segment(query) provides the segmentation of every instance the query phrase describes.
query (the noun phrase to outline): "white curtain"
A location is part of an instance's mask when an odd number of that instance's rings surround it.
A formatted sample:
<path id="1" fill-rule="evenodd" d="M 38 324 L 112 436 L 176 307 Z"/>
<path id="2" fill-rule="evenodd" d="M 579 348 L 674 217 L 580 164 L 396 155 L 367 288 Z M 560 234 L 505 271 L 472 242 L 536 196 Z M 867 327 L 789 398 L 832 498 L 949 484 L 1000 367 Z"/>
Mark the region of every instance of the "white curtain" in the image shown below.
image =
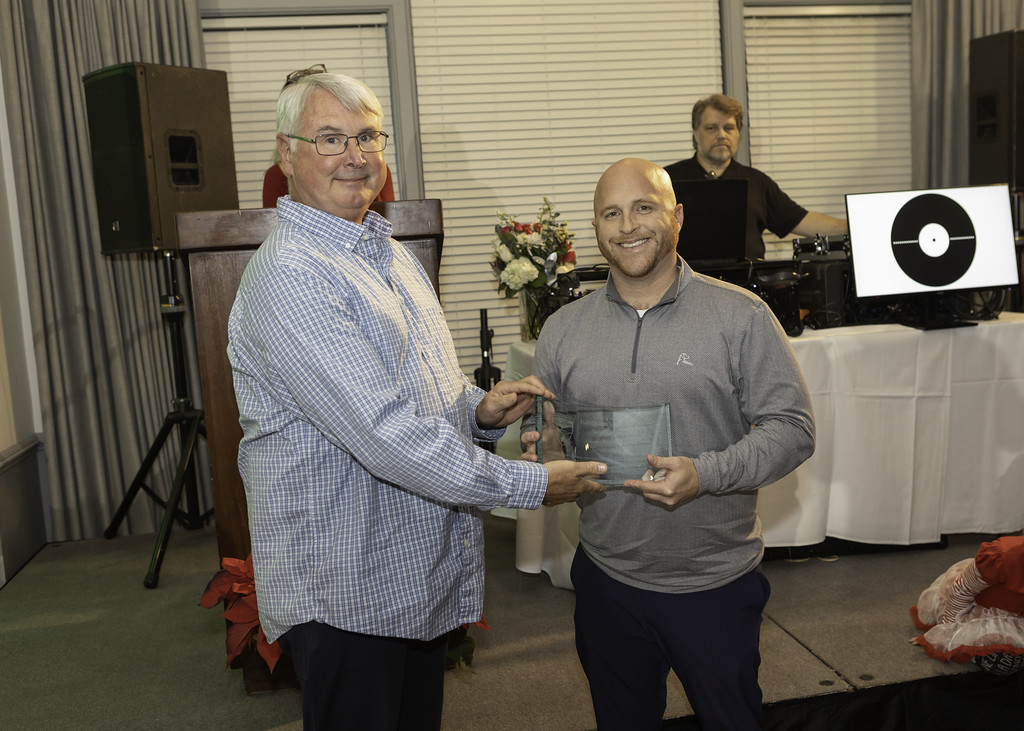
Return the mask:
<path id="1" fill-rule="evenodd" d="M 0 5 L 0 49 L 23 241 L 36 361 L 38 365 L 53 541 L 98 537 L 108 525 L 160 427 L 175 392 L 171 354 L 159 308 L 162 285 L 161 264 L 151 255 L 101 256 L 92 176 L 82 77 L 90 72 L 127 61 L 201 67 L 203 60 L 197 0 L 4 0 Z M 164 511 L 141 493 L 121 528 L 122 532 L 153 532 Z M 178 439 L 170 439 L 146 482 L 156 493 L 167 495 L 177 462 Z M 200 400 L 194 349 L 186 354 L 194 401 Z M 208 485 L 201 485 L 201 503 L 211 504 Z M 178 281 L 184 295 L 188 281 Z M 189 329 L 185 342 L 195 341 Z M 208 474 L 203 464 L 197 474 Z"/>

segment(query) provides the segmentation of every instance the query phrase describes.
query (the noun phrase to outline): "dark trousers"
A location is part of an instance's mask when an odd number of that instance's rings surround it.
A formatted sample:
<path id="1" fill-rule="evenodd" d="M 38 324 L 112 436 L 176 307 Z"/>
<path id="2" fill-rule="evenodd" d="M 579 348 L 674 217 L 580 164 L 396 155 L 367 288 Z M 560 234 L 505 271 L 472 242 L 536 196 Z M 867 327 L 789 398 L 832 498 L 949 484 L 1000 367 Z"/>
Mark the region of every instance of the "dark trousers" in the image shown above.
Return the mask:
<path id="1" fill-rule="evenodd" d="M 439 729 L 441 725 L 447 634 L 428 642 L 366 635 L 348 632 L 321 623 L 309 622 L 292 628 L 279 638 L 282 648 L 292 659 L 302 691 L 304 730 L 309 731 L 344 729 L 374 730 L 423 729 Z"/>
<path id="2" fill-rule="evenodd" d="M 575 625 L 577 652 L 589 682 L 598 726 L 601 731 L 660 729 L 666 705 L 666 680 L 671 667 L 682 683 L 702 731 L 735 730 L 749 731 L 762 728 L 762 696 L 757 677 L 760 662 L 759 637 L 762 612 L 770 592 L 768 581 L 759 569 L 717 589 L 684 594 L 671 594 L 634 588 L 610 578 L 578 547 L 570 574 L 576 593 Z"/>

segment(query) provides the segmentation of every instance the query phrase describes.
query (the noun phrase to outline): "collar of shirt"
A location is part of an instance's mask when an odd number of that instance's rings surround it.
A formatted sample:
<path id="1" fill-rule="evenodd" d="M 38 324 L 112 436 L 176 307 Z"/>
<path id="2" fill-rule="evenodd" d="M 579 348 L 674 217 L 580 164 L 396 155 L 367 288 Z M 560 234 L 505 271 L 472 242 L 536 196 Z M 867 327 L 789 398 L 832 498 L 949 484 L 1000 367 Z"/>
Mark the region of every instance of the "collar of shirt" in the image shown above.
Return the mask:
<path id="1" fill-rule="evenodd" d="M 682 289 L 691 277 L 689 267 L 683 259 L 677 253 L 677 274 L 675 279 L 665 292 L 660 300 L 651 309 L 672 301 L 680 294 Z M 610 300 L 623 304 L 627 304 L 623 299 L 615 286 L 613 277 L 609 277 L 607 283 L 605 293 Z"/>
<path id="2" fill-rule="evenodd" d="M 368 209 L 360 225 L 348 220 L 292 200 L 286 196 L 278 201 L 277 211 L 280 219 L 300 226 L 330 241 L 335 241 L 345 248 L 354 249 L 361 240 L 375 239 L 386 241 L 390 238 L 393 232 L 392 224 L 374 211 Z"/>

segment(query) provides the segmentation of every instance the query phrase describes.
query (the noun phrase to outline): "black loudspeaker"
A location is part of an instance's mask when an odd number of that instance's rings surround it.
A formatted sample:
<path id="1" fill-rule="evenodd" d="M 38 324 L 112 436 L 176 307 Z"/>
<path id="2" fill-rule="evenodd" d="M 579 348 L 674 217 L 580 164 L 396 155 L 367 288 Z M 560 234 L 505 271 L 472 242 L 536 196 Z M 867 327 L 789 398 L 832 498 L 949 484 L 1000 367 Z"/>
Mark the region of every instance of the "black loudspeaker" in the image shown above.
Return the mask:
<path id="1" fill-rule="evenodd" d="M 1024 58 L 1024 30 L 1014 30 L 970 40 L 969 53 L 969 101 L 970 109 L 969 132 L 969 185 L 1008 183 L 1012 189 L 1024 190 Z"/>
<path id="2" fill-rule="evenodd" d="M 847 318 L 846 307 L 850 286 L 850 266 L 847 260 L 836 260 L 817 262 L 803 262 L 803 272 L 805 276 L 801 279 L 799 287 L 799 307 L 808 311 L 803 320 L 809 326 L 817 329 L 837 327 L 844 325 Z"/>
<path id="3" fill-rule="evenodd" d="M 83 76 L 102 255 L 178 249 L 174 214 L 182 212 L 239 208 L 226 72 L 205 69 L 138 63 L 126 63 L 102 69 Z"/>

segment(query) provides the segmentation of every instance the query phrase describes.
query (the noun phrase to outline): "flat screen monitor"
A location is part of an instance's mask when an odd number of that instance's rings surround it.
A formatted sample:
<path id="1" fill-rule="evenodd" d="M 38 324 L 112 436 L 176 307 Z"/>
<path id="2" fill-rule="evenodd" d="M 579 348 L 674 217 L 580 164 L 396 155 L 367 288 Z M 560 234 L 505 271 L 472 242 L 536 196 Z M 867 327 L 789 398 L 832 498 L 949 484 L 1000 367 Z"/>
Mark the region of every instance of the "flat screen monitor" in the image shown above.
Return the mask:
<path id="1" fill-rule="evenodd" d="M 956 188 L 853 194 L 845 196 L 850 233 L 850 257 L 857 299 L 996 289 L 1015 286 L 1019 282 L 1008 184 Z"/>

